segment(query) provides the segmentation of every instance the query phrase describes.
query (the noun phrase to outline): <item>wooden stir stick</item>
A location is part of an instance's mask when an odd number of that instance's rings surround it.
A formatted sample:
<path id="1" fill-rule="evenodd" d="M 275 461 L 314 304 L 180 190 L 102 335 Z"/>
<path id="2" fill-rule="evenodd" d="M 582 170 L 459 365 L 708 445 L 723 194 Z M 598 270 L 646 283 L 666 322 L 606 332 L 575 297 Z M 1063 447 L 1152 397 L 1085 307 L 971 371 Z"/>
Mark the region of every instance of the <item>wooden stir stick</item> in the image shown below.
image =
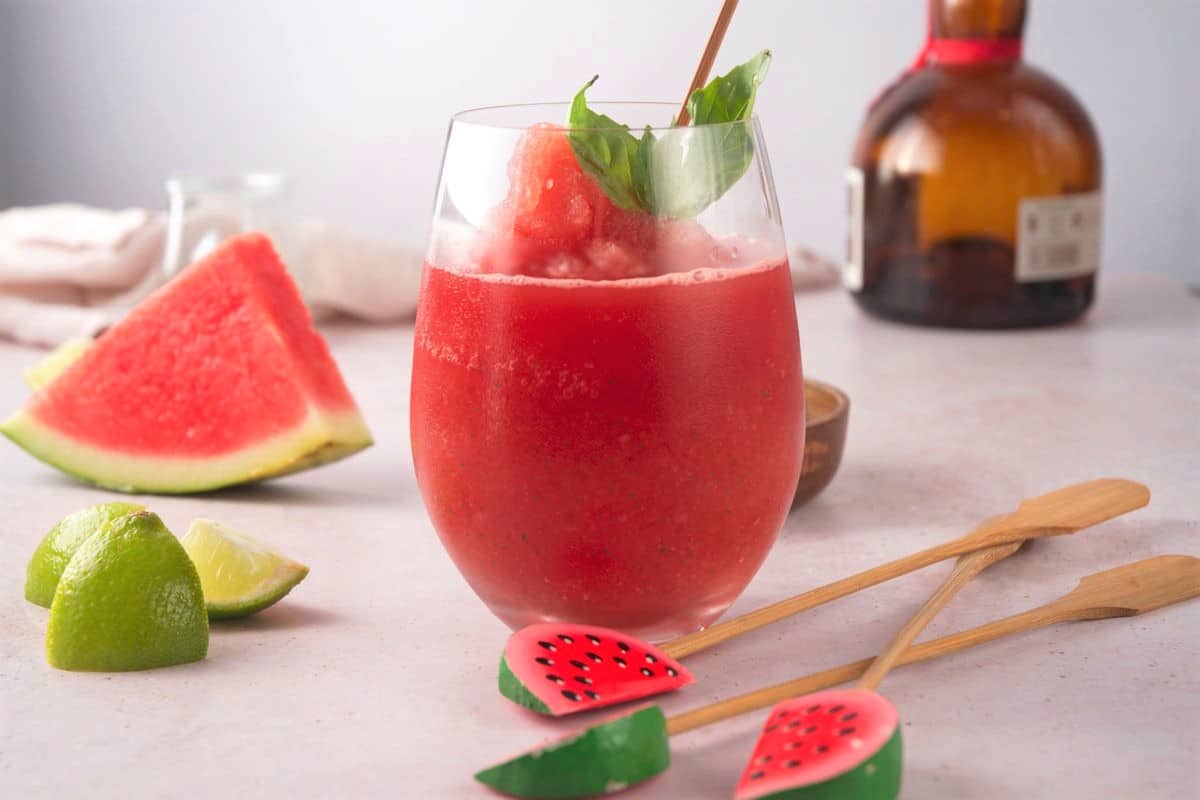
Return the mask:
<path id="1" fill-rule="evenodd" d="M 691 83 L 686 93 L 674 125 L 685 126 L 690 123 L 690 114 L 688 108 L 688 102 L 693 93 L 707 82 L 708 77 L 739 0 L 724 0 L 723 4 L 707 43 Z"/>
<path id="2" fill-rule="evenodd" d="M 656 705 L 641 706 L 477 772 L 475 779 L 506 794 L 525 797 L 582 797 L 610 793 L 615 786 L 635 786 L 670 767 L 670 736 L 779 703 L 784 706 L 818 704 L 802 713 L 820 716 L 822 709 L 814 693 L 861 676 L 874 681 L 867 673 L 873 661 L 860 661 L 705 706 L 667 719 Z M 1200 596 L 1200 559 L 1187 556 L 1160 556 L 1088 576 L 1071 593 L 1042 607 L 904 650 L 894 666 L 950 653 L 1006 635 L 1068 620 L 1087 620 L 1134 615 Z M 867 758 L 842 775 L 846 777 L 889 778 L 898 785 L 901 768 L 898 727 L 881 750 L 863 753 Z M 943 605 L 957 584 L 1002 552 L 964 558 L 949 581 L 918 614 L 918 621 L 928 616 L 930 607 Z M 767 763 L 761 756 L 752 759 L 742 783 L 763 778 L 760 765 Z M 766 725 L 762 739 L 795 736 L 777 725 L 774 733 Z M 837 698 L 859 703 L 872 693 L 855 690 Z M 908 639 L 920 622 L 904 629 L 896 641 Z M 803 765 L 778 759 L 771 764 L 787 769 Z M 835 731 L 838 736 L 856 733 L 853 728 Z M 878 663 L 888 664 L 892 656 L 886 652 Z M 836 705 L 823 713 L 825 717 L 838 712 Z M 881 779 L 876 787 L 889 788 Z M 842 715 L 834 724 L 848 720 Z"/>
<path id="3" fill-rule="evenodd" d="M 789 598 L 696 633 L 686 635 L 656 648 L 615 630 L 547 623 L 530 626 L 514 633 L 506 645 L 498 682 L 501 693 L 511 700 L 546 715 L 559 716 L 649 697 L 694 682 L 679 659 L 748 631 L 940 561 L 992 546 L 1047 536 L 1072 533 L 1144 506 L 1149 501 L 1149 490 L 1141 484 L 1121 479 L 1100 479 L 1071 486 L 1023 501 L 1016 511 L 986 521 L 966 536 Z M 582 694 L 567 686 L 543 650 L 557 651 L 556 660 L 573 665 L 570 652 L 558 652 L 557 643 L 578 649 L 575 660 L 603 658 L 586 650 L 585 637 L 598 646 L 597 633 L 627 649 L 633 644 L 639 651 L 664 662 L 655 678 L 653 673 L 613 670 L 589 675 L 588 691 Z M 619 655 L 614 662 L 624 668 Z"/>
<path id="4" fill-rule="evenodd" d="M 953 570 L 912 619 L 899 631 L 885 651 L 875 659 L 859 682 L 859 687 L 874 690 L 894 665 L 901 654 L 930 622 L 969 581 L 989 566 L 1015 553 L 1024 542 L 1016 542 L 979 550 L 959 558 Z"/>
<path id="5" fill-rule="evenodd" d="M 1161 555 L 1083 577 L 1071 592 L 1041 606 L 973 628 L 910 647 L 899 653 L 892 666 L 901 666 L 933 659 L 1007 636 L 1064 622 L 1096 620 L 1138 615 L 1200 596 L 1200 558 L 1183 555 Z M 781 701 L 843 684 L 866 674 L 878 658 L 860 660 L 751 692 L 671 717 L 667 722 L 668 731 L 674 735 L 769 706 Z"/>
<path id="6" fill-rule="evenodd" d="M 894 800 L 899 794 L 903 771 L 903 748 L 899 716 L 891 702 L 876 692 L 879 684 L 914 638 L 967 582 L 989 565 L 1016 552 L 1021 542 L 994 546 L 961 557 L 945 581 L 866 670 L 853 692 L 818 692 L 794 697 L 773 707 L 735 792 L 735 798 L 788 797 L 805 800 L 837 795 Z M 794 751 L 804 744 L 779 729 L 783 718 L 794 730 L 806 724 L 802 737 L 810 732 L 826 738 L 825 751 L 814 749 L 801 760 Z M 842 758 L 833 765 L 810 761 L 810 755 L 831 750 L 832 735 Z M 865 712 L 876 719 L 863 735 L 857 735 L 858 726 L 844 724 Z M 792 756 L 769 774 L 766 768 L 787 752 Z"/>
<path id="7" fill-rule="evenodd" d="M 672 658 L 680 658 L 708 648 L 733 637 L 955 556 L 996 545 L 1075 532 L 1144 506 L 1150 501 L 1150 489 L 1139 483 L 1119 478 L 1104 478 L 1076 484 L 1023 501 L 1014 512 L 989 519 L 964 536 L 767 606 L 666 643 L 660 648 Z"/>
<path id="8" fill-rule="evenodd" d="M 989 547 L 960 557 L 954 568 L 938 588 L 896 635 L 885 649 L 864 672 L 858 684 L 859 688 L 874 690 L 912 642 L 929 623 L 969 581 L 989 566 L 1015 553 L 1024 542 L 1019 541 Z M 731 701 L 725 701 L 691 712 L 688 716 L 689 725 L 678 728 L 677 718 L 668 719 L 668 732 L 672 734 L 709 724 L 725 718 Z M 743 701 L 743 705 L 737 705 L 734 714 L 758 708 L 760 690 L 734 699 Z"/>

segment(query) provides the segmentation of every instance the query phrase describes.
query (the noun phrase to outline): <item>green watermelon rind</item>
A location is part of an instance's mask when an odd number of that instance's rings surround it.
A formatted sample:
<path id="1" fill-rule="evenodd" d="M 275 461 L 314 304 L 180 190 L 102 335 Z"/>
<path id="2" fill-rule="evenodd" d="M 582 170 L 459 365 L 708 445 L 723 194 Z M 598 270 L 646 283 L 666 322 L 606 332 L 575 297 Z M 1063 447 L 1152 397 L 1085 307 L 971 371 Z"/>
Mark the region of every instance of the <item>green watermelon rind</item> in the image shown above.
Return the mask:
<path id="1" fill-rule="evenodd" d="M 759 800 L 892 800 L 899 796 L 902 776 L 903 745 L 900 727 L 898 725 L 888 741 L 873 754 L 852 769 L 820 783 L 798 787 L 760 796 Z"/>
<path id="2" fill-rule="evenodd" d="M 331 441 L 282 468 L 270 474 L 267 478 L 274 478 L 281 477 L 312 469 L 344 459 L 372 445 L 373 443 L 368 433 L 366 442 L 343 442 Z"/>
<path id="3" fill-rule="evenodd" d="M 66 436 L 22 409 L 0 424 L 0 432 L 38 459 L 81 480 L 104 488 L 128 493 L 187 494 L 215 490 L 238 484 L 260 481 L 310 468 L 346 457 L 371 445 L 373 440 L 357 410 L 342 412 L 314 411 L 304 422 L 292 429 L 240 449 L 214 457 L 167 457 L 118 451 L 94 446 Z"/>
<path id="4" fill-rule="evenodd" d="M 527 688 L 524 684 L 511 670 L 504 655 L 502 655 L 499 666 L 498 681 L 498 686 L 500 694 L 517 704 L 541 715 L 552 716 L 553 712 L 540 698 Z"/>
<path id="5" fill-rule="evenodd" d="M 614 793 L 643 782 L 665 771 L 670 765 L 669 743 L 665 717 L 658 706 L 651 705 L 602 722 L 573 736 L 558 740 L 477 773 L 474 779 L 503 793 L 524 798 L 580 798 Z"/>

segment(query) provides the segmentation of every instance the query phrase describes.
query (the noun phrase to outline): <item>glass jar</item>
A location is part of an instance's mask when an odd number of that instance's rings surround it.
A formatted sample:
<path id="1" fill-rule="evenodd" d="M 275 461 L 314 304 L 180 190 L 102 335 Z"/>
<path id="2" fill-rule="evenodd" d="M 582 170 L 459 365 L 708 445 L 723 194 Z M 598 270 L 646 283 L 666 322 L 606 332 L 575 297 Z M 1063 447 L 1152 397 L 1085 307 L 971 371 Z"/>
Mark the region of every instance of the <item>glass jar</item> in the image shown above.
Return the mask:
<path id="1" fill-rule="evenodd" d="M 307 297 L 307 282 L 303 264 L 296 251 L 294 223 L 291 210 L 291 181 L 285 174 L 266 172 L 253 172 L 240 175 L 181 173 L 170 176 L 165 183 L 169 202 L 168 225 L 163 267 L 168 278 L 208 254 L 227 238 L 244 232 L 255 231 L 266 233 L 303 294 Z"/>

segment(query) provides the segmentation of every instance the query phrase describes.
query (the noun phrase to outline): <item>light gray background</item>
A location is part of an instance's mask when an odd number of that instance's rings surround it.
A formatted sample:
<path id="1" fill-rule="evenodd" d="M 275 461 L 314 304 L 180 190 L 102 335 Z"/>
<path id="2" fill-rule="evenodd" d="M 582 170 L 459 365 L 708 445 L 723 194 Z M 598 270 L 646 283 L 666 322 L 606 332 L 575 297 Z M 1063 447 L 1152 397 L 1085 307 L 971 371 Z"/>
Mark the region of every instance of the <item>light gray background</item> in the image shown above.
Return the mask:
<path id="1" fill-rule="evenodd" d="M 162 178 L 173 169 L 282 169 L 298 177 L 297 210 L 419 245 L 424 239 L 447 117 L 455 110 L 486 104 L 566 99 L 593 73 L 602 73 L 594 99 L 676 99 L 686 86 L 718 5 L 717 0 L 490 1 L 332 0 L 0 0 L 0 205 L 74 200 L 108 206 L 163 205 Z M 1032 0 L 1026 53 L 1077 93 L 1098 124 L 1106 154 L 1106 271 L 1163 271 L 1200 283 L 1200 110 L 1199 0 Z M 777 56 L 760 104 L 789 235 L 841 257 L 844 166 L 865 105 L 911 59 L 923 34 L 923 0 L 743 0 L 717 65 L 720 71 L 765 46 Z"/>

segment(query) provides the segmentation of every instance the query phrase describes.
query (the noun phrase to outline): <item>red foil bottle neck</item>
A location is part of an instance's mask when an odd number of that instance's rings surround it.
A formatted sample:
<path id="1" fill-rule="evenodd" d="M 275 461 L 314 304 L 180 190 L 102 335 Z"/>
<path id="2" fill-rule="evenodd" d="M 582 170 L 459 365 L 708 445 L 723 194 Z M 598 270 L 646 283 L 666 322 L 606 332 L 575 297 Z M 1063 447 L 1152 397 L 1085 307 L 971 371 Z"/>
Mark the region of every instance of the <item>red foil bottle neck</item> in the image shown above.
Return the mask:
<path id="1" fill-rule="evenodd" d="M 966 39 L 936 38 L 929 37 L 909 69 L 915 70 L 931 64 L 957 65 L 996 62 L 1006 62 L 1019 60 L 1022 55 L 1023 40 L 1019 37 L 1012 37 L 989 39 Z"/>
<path id="2" fill-rule="evenodd" d="M 883 89 L 868 106 L 868 111 L 873 110 L 890 90 L 906 77 L 931 65 L 958 65 L 1008 63 L 1020 60 L 1023 52 L 1023 40 L 1021 36 L 1000 36 L 992 38 L 970 37 L 953 38 L 935 36 L 933 22 L 934 0 L 929 1 L 927 17 L 926 39 L 908 68 L 894 81 Z"/>

